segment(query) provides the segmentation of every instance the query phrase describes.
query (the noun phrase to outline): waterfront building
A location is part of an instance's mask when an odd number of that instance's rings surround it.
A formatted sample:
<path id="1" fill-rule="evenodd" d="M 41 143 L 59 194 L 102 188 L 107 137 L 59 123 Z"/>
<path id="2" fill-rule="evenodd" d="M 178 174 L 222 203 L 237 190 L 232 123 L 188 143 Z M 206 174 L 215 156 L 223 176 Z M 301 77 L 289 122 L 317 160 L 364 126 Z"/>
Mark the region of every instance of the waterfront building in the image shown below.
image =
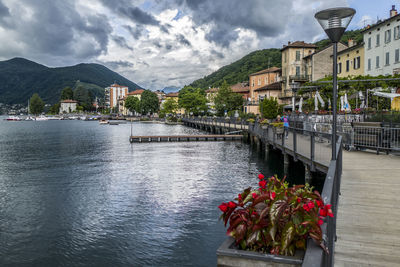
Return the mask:
<path id="1" fill-rule="evenodd" d="M 364 52 L 365 63 L 364 66 L 364 74 L 373 76 L 384 75 L 392 75 L 400 72 L 400 16 L 397 12 L 394 5 L 390 11 L 390 17 L 384 21 L 379 20 L 376 24 L 367 26 L 362 32 L 365 45 Z"/>
<path id="2" fill-rule="evenodd" d="M 274 90 L 278 87 L 281 88 L 280 84 L 281 80 L 281 69 L 276 67 L 272 67 L 249 75 L 249 93 L 244 108 L 244 113 L 251 113 L 260 114 L 259 106 L 259 102 L 261 101 L 266 97 L 276 97 L 278 98 L 280 91 Z M 278 85 L 275 83 L 279 83 Z"/>
<path id="3" fill-rule="evenodd" d="M 77 107 L 78 101 L 67 99 L 66 100 L 62 100 L 60 103 L 60 108 L 59 112 L 60 114 L 67 113 L 71 113 L 76 111 Z"/>
<path id="4" fill-rule="evenodd" d="M 139 89 L 132 92 L 129 92 L 125 97 L 121 98 L 119 98 L 117 104 L 118 102 L 118 114 L 125 115 L 123 116 L 129 115 L 133 115 L 125 106 L 125 102 L 127 97 L 132 96 L 133 96 L 139 99 L 139 100 L 141 99 L 141 95 L 144 91 L 143 89 Z"/>
<path id="5" fill-rule="evenodd" d="M 166 94 L 162 91 L 158 90 L 154 92 L 154 94 L 155 92 L 159 100 L 159 103 L 162 103 L 163 99 L 164 99 Z"/>
<path id="6" fill-rule="evenodd" d="M 338 73 L 338 77 L 349 77 L 354 76 L 364 75 L 364 62 L 365 64 L 364 55 L 364 43 L 357 44 L 353 40 L 349 40 L 348 44 L 348 48 L 338 52 L 337 57 L 338 55 L 338 67 L 337 65 Z"/>
<path id="7" fill-rule="evenodd" d="M 169 93 L 165 95 L 165 98 L 163 102 L 168 99 L 172 99 L 177 103 L 178 103 L 179 97 L 179 92 L 172 92 L 174 93 Z M 185 110 L 182 108 L 181 108 L 177 110 L 177 114 L 183 114 L 181 115 L 185 114 Z"/>
<path id="8" fill-rule="evenodd" d="M 316 81 L 332 75 L 333 71 L 333 44 L 331 44 L 309 55 L 305 56 L 302 60 L 304 68 L 304 75 L 307 79 L 307 81 Z M 338 52 L 348 48 L 344 43 L 338 42 Z"/>
<path id="9" fill-rule="evenodd" d="M 306 43 L 303 41 L 296 41 L 292 43 L 288 41 L 288 45 L 284 45 L 281 50 L 282 54 L 282 87 L 280 97 L 279 95 L 280 102 L 285 103 L 289 103 L 292 96 L 292 87 L 294 83 L 301 84 L 310 81 L 310 74 L 305 70 L 307 69 L 303 60 L 303 58 L 314 53 L 318 47 L 313 44 Z"/>
<path id="10" fill-rule="evenodd" d="M 243 83 L 238 83 L 231 86 L 230 87 L 233 93 L 241 94 L 243 99 L 247 100 L 250 96 L 250 91 L 249 84 L 246 82 L 241 82 Z"/>
<path id="11" fill-rule="evenodd" d="M 107 108 L 111 108 L 111 109 L 117 106 L 118 102 L 118 100 L 124 98 L 128 93 L 128 87 L 126 86 L 122 86 L 115 83 L 109 86 L 110 87 L 105 88 L 105 104 Z"/>
<path id="12" fill-rule="evenodd" d="M 218 92 L 219 88 L 210 88 L 205 91 L 206 93 L 207 104 L 209 108 L 210 112 L 215 113 L 216 111 L 215 107 L 214 100 Z"/>

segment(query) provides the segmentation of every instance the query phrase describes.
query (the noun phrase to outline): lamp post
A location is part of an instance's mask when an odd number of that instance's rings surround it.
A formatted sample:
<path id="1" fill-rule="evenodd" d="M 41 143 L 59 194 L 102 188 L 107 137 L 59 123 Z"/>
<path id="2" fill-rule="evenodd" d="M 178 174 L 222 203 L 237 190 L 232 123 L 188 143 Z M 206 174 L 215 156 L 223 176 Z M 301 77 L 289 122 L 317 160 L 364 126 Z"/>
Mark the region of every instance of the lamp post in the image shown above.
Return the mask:
<path id="1" fill-rule="evenodd" d="M 340 7 L 338 8 L 333 8 L 320 11 L 315 14 L 315 17 L 333 43 L 333 88 L 332 111 L 333 116 L 332 133 L 332 160 L 336 160 L 336 138 L 337 134 L 336 130 L 337 116 L 337 45 L 350 22 L 356 12 L 353 8 L 346 8 Z"/>

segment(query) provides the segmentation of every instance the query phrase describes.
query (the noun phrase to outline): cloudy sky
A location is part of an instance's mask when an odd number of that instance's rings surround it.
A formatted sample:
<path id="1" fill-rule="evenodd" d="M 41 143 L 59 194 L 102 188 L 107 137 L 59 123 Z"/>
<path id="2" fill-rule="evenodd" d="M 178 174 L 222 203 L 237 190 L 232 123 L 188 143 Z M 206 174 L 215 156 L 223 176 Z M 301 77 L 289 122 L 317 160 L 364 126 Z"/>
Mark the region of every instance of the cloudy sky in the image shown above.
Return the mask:
<path id="1" fill-rule="evenodd" d="M 355 29 L 374 22 L 378 18 L 387 18 L 392 4 L 400 8 L 400 0 L 243 0 L 58 0 L 0 0 L 0 61 L 16 57 L 24 57 L 50 67 L 73 65 L 84 62 L 103 64 L 143 87 L 155 90 L 170 86 L 180 87 L 206 75 L 225 65 L 237 60 L 254 50 L 275 47 L 279 48 L 288 41 L 302 40 L 312 42 L 326 37 L 313 17 L 316 11 L 326 8 L 338 6 L 349 6 L 357 9 L 357 14 L 349 28 Z"/>

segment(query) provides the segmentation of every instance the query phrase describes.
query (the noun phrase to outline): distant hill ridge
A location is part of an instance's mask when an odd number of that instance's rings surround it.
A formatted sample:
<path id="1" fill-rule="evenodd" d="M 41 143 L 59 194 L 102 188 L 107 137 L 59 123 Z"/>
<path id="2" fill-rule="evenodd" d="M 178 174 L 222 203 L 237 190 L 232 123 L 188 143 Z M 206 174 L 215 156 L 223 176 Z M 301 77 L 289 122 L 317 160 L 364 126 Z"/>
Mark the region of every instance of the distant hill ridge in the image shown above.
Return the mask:
<path id="1" fill-rule="evenodd" d="M 68 86 L 73 88 L 78 84 L 86 87 L 96 96 L 101 98 L 104 93 L 102 89 L 116 82 L 122 85 L 128 86 L 130 91 L 138 89 L 142 89 L 142 87 L 100 64 L 88 63 L 83 63 L 73 66 L 50 68 L 32 61 L 22 58 L 14 58 L 6 61 L 0 61 L 0 103 L 12 104 L 21 103 L 26 103 L 33 93 L 38 93 L 46 103 L 53 104 L 59 101 L 60 93 L 63 88 Z"/>

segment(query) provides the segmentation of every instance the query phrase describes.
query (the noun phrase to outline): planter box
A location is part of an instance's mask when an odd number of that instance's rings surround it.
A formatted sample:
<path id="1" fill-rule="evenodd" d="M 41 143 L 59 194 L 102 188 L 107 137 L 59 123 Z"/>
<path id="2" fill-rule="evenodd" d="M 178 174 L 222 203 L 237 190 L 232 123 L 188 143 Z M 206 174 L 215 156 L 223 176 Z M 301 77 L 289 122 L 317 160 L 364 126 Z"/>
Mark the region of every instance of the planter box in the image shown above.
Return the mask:
<path id="1" fill-rule="evenodd" d="M 260 267 L 271 266 L 275 267 L 300 266 L 302 265 L 304 256 L 304 251 L 300 250 L 297 250 L 295 256 L 286 256 L 267 254 L 257 252 L 241 250 L 236 248 L 234 239 L 230 237 L 217 249 L 217 266 L 222 267 Z"/>

